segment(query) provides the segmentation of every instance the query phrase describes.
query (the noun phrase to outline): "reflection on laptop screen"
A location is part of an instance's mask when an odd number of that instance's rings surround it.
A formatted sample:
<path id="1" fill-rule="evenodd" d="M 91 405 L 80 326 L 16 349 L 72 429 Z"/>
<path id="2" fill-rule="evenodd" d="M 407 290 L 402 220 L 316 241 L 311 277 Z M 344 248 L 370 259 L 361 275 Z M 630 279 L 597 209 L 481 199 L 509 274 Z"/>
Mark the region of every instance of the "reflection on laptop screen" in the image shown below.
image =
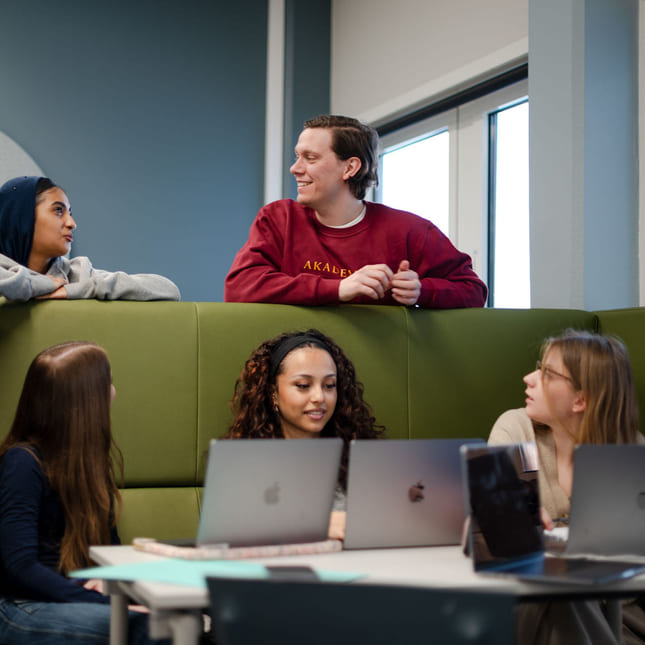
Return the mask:
<path id="1" fill-rule="evenodd" d="M 476 569 L 493 566 L 497 568 L 510 558 L 541 556 L 544 550 L 542 541 L 537 474 L 537 449 L 534 443 L 505 446 L 467 449 L 465 462 L 469 501 L 471 510 L 471 547 Z"/>
<path id="2" fill-rule="evenodd" d="M 545 555 L 542 539 L 537 473 L 537 447 L 532 443 L 481 448 L 461 447 L 462 461 L 471 511 L 470 542 L 474 565 L 477 572 L 496 575 L 510 575 L 524 580 L 591 585 L 610 583 L 636 575 L 645 569 L 643 562 L 611 561 L 583 558 L 570 558 Z"/>

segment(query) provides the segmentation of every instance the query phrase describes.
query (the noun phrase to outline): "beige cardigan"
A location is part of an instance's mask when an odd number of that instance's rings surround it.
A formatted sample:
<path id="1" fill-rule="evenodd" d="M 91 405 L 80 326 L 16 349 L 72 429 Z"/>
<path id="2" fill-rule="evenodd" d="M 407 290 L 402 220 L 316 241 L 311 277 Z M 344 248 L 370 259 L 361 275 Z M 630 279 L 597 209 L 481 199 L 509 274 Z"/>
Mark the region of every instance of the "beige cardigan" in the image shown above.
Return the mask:
<path id="1" fill-rule="evenodd" d="M 570 499 L 560 486 L 558 482 L 555 445 L 551 430 L 547 428 L 534 430 L 533 425 L 526 413 L 524 408 L 505 411 L 496 421 L 491 431 L 488 441 L 489 445 L 527 442 L 532 441 L 537 443 L 539 463 L 538 482 L 541 505 L 547 510 L 551 518 L 568 517 L 570 509 Z"/>
<path id="2" fill-rule="evenodd" d="M 522 603 L 518 608 L 518 642 L 524 645 L 553 645 L 560 642 L 569 645 L 591 644 L 596 645 L 617 645 L 599 603 L 594 601 L 563 602 Z M 539 462 L 538 483 L 541 502 L 552 518 L 569 516 L 570 500 L 558 484 L 555 447 L 551 430 L 547 428 L 534 428 L 523 407 L 505 412 L 495 422 L 488 440 L 489 445 L 535 441 L 537 445 Z M 645 642 L 645 615 L 636 600 L 625 600 L 623 604 L 623 642 L 630 645 Z M 636 441 L 641 444 L 645 443 L 645 439 L 640 433 Z"/>

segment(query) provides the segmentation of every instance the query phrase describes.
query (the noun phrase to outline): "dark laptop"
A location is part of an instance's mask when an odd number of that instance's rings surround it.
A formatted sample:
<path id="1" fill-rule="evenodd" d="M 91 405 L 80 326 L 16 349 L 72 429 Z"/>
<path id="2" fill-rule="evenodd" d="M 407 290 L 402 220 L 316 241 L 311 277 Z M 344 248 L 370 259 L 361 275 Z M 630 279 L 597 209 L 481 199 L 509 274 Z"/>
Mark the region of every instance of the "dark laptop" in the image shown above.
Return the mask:
<path id="1" fill-rule="evenodd" d="M 460 543 L 465 515 L 459 448 L 467 442 L 485 445 L 481 439 L 411 439 L 407 440 L 353 440 L 350 445 L 350 454 L 347 496 L 347 519 L 344 549 L 448 545 Z"/>
<path id="2" fill-rule="evenodd" d="M 465 446 L 461 448 L 467 505 L 470 509 L 469 548 L 476 572 L 491 575 L 509 575 L 526 581 L 555 582 L 586 585 L 606 583 L 631 577 L 645 571 L 645 562 L 635 562 L 593 559 L 567 556 L 546 555 L 543 541 L 537 475 L 537 449 L 534 443 L 500 446 L 473 447 Z"/>

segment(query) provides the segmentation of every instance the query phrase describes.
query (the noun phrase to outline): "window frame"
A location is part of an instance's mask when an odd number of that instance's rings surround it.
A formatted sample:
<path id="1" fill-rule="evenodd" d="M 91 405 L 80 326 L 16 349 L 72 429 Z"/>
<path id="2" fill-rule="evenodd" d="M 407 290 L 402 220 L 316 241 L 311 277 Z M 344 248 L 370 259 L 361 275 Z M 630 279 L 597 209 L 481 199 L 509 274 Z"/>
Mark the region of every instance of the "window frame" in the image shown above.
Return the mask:
<path id="1" fill-rule="evenodd" d="M 489 177 L 489 115 L 503 108 L 520 102 L 528 97 L 528 79 L 524 78 L 447 110 L 392 131 L 386 125 L 379 127 L 388 133 L 381 135 L 379 157 L 386 150 L 400 146 L 407 142 L 447 129 L 450 134 L 449 238 L 458 249 L 471 255 L 474 270 L 488 285 L 489 279 L 489 196 L 490 192 Z M 381 187 L 374 193 L 377 200 L 381 199 L 382 191 Z"/>
<path id="2" fill-rule="evenodd" d="M 488 126 L 488 165 L 487 176 L 488 180 L 487 217 L 488 222 L 487 233 L 487 284 L 489 289 L 488 298 L 488 306 L 495 307 L 495 261 L 497 205 L 496 201 L 497 177 L 497 168 L 498 156 L 497 152 L 498 122 L 498 115 L 506 110 L 510 109 L 528 102 L 528 93 L 527 95 L 511 101 L 489 112 L 487 120 Z M 530 280 L 529 282 L 529 303 L 530 301 Z"/>
<path id="3" fill-rule="evenodd" d="M 455 109 L 430 117 L 384 136 L 380 138 L 379 147 L 379 184 L 376 193 L 376 200 L 382 202 L 382 187 L 383 183 L 381 158 L 386 152 L 399 148 L 407 144 L 445 132 L 449 133 L 449 208 L 448 218 L 449 226 L 449 238 L 454 241 L 457 235 L 456 226 L 456 172 L 457 168 L 456 115 Z"/>

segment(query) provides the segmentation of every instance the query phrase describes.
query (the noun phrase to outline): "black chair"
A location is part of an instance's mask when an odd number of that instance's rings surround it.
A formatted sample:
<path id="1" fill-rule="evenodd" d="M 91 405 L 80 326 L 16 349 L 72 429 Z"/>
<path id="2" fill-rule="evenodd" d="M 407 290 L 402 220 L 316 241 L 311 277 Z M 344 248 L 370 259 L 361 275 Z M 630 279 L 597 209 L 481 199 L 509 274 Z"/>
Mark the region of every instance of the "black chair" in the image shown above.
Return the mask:
<path id="1" fill-rule="evenodd" d="M 315 581 L 261 580 L 209 578 L 207 582 L 210 593 L 213 631 L 217 645 L 236 645 L 256 643 L 287 645 L 356 645 L 364 643 L 387 643 L 391 645 L 442 644 L 510 645 L 515 642 L 515 599 L 510 595 L 486 592 L 474 592 L 382 585 L 324 583 Z"/>

